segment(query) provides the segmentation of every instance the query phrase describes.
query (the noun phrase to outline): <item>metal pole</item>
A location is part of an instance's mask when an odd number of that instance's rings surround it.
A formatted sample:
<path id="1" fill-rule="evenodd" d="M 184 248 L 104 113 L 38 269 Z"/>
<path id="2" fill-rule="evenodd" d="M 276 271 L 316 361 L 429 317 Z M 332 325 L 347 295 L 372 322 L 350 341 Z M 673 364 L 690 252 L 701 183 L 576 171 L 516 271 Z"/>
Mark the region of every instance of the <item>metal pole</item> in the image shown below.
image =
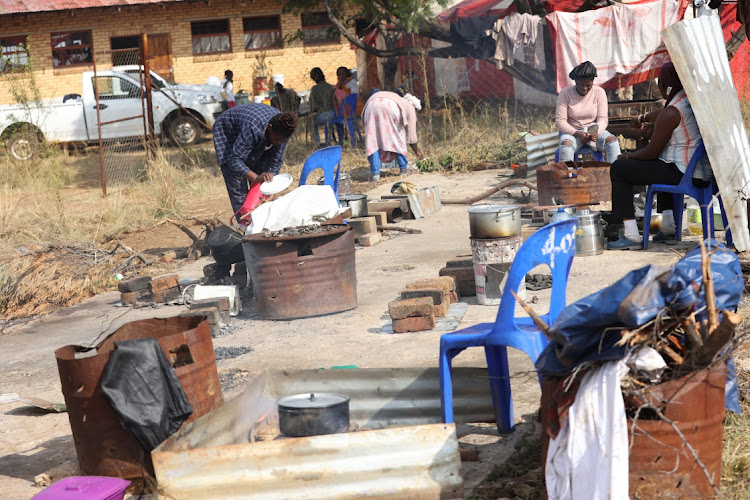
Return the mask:
<path id="1" fill-rule="evenodd" d="M 141 34 L 141 42 L 144 72 L 146 76 L 145 82 L 148 124 L 148 144 L 149 158 L 154 160 L 156 151 L 155 150 L 155 131 L 151 88 L 150 71 L 150 67 L 148 55 L 148 48 L 147 35 L 144 33 Z"/>
<path id="2" fill-rule="evenodd" d="M 97 127 L 99 143 L 100 159 L 100 168 L 101 174 L 103 195 L 107 197 L 106 180 L 106 176 L 104 164 L 104 152 L 102 135 L 98 89 L 97 80 L 97 72 L 95 52 L 92 51 L 92 61 L 94 76 L 93 83 L 95 98 L 95 104 L 97 119 Z"/>

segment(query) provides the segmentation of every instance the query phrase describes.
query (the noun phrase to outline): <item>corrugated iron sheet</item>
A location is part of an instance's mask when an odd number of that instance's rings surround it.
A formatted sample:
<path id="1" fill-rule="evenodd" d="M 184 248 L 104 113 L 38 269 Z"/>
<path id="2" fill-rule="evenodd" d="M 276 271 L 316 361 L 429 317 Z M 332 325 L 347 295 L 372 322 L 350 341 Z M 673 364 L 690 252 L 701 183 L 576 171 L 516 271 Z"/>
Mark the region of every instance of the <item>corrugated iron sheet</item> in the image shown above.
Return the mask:
<path id="1" fill-rule="evenodd" d="M 438 369 L 434 368 L 375 369 L 353 369 L 266 371 L 254 380 L 241 395 L 194 422 L 186 425 L 152 452 L 157 481 L 162 492 L 176 498 L 342 498 L 367 497 L 390 498 L 453 498 L 461 496 L 461 480 L 454 425 L 430 425 L 441 421 Z M 375 429 L 324 436 L 249 443 L 255 435 L 255 424 L 276 412 L 276 400 L 283 396 L 310 392 L 336 392 L 350 395 L 350 419 L 361 428 Z M 495 421 L 486 369 L 456 367 L 453 371 L 455 421 L 460 422 Z"/>
<path id="2" fill-rule="evenodd" d="M 698 122 L 727 215 L 735 247 L 740 251 L 750 250 L 750 235 L 748 228 L 746 200 L 750 195 L 750 146 L 728 60 L 721 27 L 718 16 L 706 16 L 679 22 L 662 31 L 662 37 L 680 77 Z"/>
<path id="3" fill-rule="evenodd" d="M 525 138 L 527 153 L 527 162 L 529 173 L 535 172 L 536 168 L 547 164 L 554 161 L 555 153 L 558 147 L 558 131 L 535 136 L 527 135 Z"/>
<path id="4" fill-rule="evenodd" d="M 13 14 L 21 14 L 39 12 L 49 12 L 90 8 L 113 7 L 120 6 L 150 4 L 173 3 L 180 2 L 186 0 L 0 0 L 0 15 Z"/>
<path id="5" fill-rule="evenodd" d="M 176 499 L 206 499 L 223 498 L 263 499 L 428 498 L 461 498 L 463 493 L 463 480 L 460 474 L 460 460 L 454 424 L 434 424 L 428 425 L 269 441 L 260 443 L 196 449 L 182 452 L 153 452 L 153 458 L 160 494 Z"/>

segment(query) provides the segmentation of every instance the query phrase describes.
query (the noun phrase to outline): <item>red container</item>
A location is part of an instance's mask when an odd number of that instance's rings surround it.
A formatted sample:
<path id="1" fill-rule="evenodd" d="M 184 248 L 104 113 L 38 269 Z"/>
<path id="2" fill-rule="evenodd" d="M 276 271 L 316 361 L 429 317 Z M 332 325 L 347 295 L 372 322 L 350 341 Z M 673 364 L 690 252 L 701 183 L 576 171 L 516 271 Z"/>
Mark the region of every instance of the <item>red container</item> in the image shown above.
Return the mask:
<path id="1" fill-rule="evenodd" d="M 261 200 L 266 197 L 260 192 L 261 183 L 255 183 L 251 185 L 245 200 L 239 210 L 235 213 L 230 221 L 232 224 L 232 219 L 236 219 L 237 223 L 248 224 L 242 220 L 259 205 Z"/>
<path id="2" fill-rule="evenodd" d="M 78 476 L 65 478 L 53 484 L 33 497 L 32 500 L 122 500 L 127 488 L 132 482 L 118 478 L 94 476 Z"/>

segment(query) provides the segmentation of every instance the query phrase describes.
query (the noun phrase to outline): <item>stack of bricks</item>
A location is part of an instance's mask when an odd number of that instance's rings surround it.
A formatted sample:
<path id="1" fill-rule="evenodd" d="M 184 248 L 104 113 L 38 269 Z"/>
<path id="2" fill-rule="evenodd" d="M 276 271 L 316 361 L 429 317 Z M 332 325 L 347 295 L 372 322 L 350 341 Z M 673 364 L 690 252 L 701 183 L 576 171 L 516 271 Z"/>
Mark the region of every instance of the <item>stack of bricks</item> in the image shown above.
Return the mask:
<path id="1" fill-rule="evenodd" d="M 358 243 L 363 246 L 371 246 L 376 244 L 381 241 L 381 236 L 378 230 L 378 225 L 382 226 L 387 223 L 384 211 L 362 217 L 356 217 L 347 219 L 347 223 L 352 229 L 355 238 Z"/>
<path id="2" fill-rule="evenodd" d="M 189 304 L 189 311 L 180 314 L 181 317 L 186 316 L 206 316 L 208 320 L 212 337 L 218 337 L 222 331 L 220 329 L 222 324 L 227 325 L 230 320 L 230 306 L 228 297 L 217 297 L 207 299 L 195 300 Z"/>
<path id="3" fill-rule="evenodd" d="M 435 328 L 435 318 L 447 316 L 450 304 L 458 301 L 459 297 L 457 292 L 455 280 L 451 277 L 442 277 L 421 280 L 408 284 L 401 294 L 401 300 L 389 303 L 389 312 L 392 319 L 394 333 L 402 333 L 429 330 Z"/>
<path id="4" fill-rule="evenodd" d="M 473 261 L 470 257 L 462 256 L 455 259 L 449 260 L 444 268 L 440 270 L 439 275 L 452 277 L 455 278 L 457 290 L 460 296 L 476 296 L 476 285 L 473 265 Z"/>
<path id="5" fill-rule="evenodd" d="M 176 273 L 155 278 L 148 276 L 141 276 L 122 281 L 118 283 L 118 289 L 121 293 L 121 301 L 124 305 L 139 306 L 154 304 L 175 302 L 180 297 L 181 291 L 179 284 L 179 277 Z"/>

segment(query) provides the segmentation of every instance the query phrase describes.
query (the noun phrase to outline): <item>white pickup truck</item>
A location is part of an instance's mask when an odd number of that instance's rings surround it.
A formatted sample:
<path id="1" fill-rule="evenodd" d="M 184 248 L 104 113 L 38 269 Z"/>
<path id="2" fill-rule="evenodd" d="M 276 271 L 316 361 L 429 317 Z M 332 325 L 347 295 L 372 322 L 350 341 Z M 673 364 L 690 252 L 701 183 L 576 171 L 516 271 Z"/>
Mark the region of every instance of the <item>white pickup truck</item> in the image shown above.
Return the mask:
<path id="1" fill-rule="evenodd" d="M 40 141 L 45 140 L 51 143 L 94 143 L 99 141 L 99 128 L 103 139 L 114 140 L 122 138 L 145 136 L 145 100 L 141 99 L 145 90 L 139 81 L 139 76 L 116 71 L 99 71 L 96 75 L 96 85 L 99 96 L 98 117 L 94 85 L 94 72 L 89 71 L 82 73 L 82 95 L 72 94 L 62 98 L 33 103 L 4 106 L 0 106 L 0 138 L 6 145 L 8 152 L 18 160 L 30 160 L 37 152 Z M 190 145 L 196 143 L 204 130 L 210 130 L 222 109 L 221 103 L 217 101 L 218 94 L 201 92 L 197 90 L 182 89 L 178 92 L 163 92 L 153 89 L 152 97 L 155 133 L 172 139 L 177 145 Z M 102 124 L 98 128 L 99 118 Z"/>

